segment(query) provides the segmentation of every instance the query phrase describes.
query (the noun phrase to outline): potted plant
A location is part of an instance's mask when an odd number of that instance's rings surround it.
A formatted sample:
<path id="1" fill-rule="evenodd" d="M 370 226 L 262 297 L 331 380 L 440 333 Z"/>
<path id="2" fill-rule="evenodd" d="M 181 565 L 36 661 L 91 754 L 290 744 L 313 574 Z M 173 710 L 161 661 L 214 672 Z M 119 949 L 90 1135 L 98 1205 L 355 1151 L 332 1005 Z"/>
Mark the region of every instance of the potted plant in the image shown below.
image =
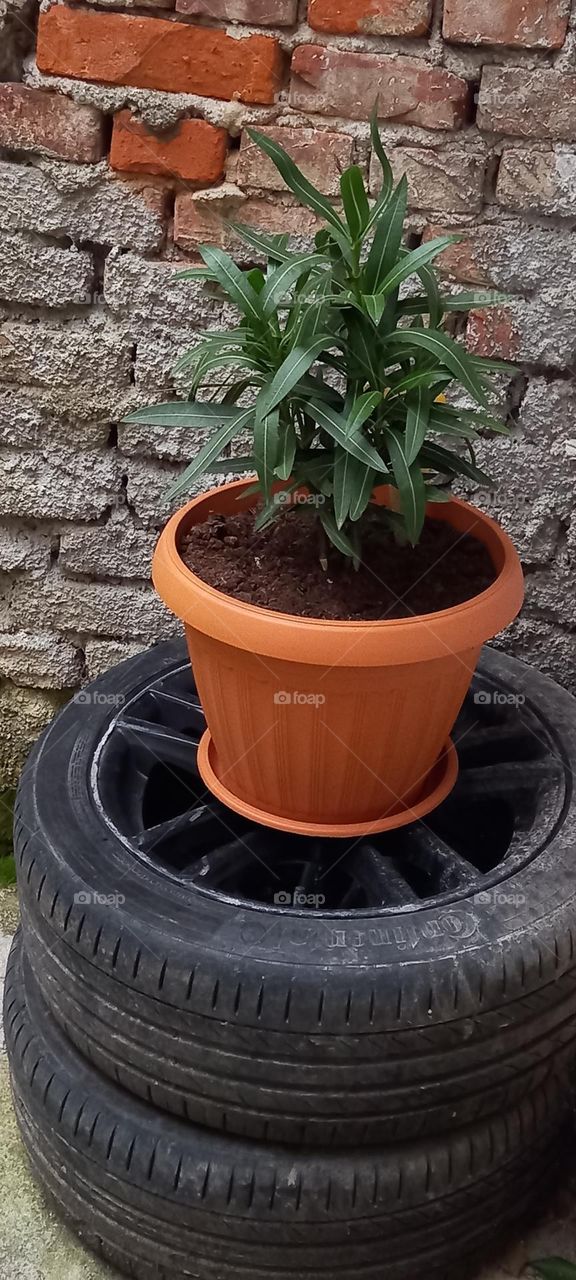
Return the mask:
<path id="1" fill-rule="evenodd" d="M 183 621 L 208 728 L 199 750 L 198 766 L 208 787 L 232 808 L 278 829 L 341 836 L 396 826 L 430 810 L 454 783 L 458 763 L 449 736 L 469 685 L 481 647 L 515 617 L 523 600 L 522 568 L 510 540 L 495 522 L 448 491 L 457 476 L 490 483 L 473 458 L 478 430 L 507 431 L 491 411 L 489 374 L 498 365 L 472 357 L 446 330 L 453 313 L 498 300 L 495 295 L 442 295 L 431 262 L 456 237 L 444 236 L 411 250 L 402 242 L 408 195 L 405 178 L 395 186 L 374 117 L 371 136 L 383 170 L 383 190 L 371 205 L 358 166 L 341 175 L 342 214 L 310 184 L 279 145 L 253 130 L 250 137 L 272 159 L 292 193 L 324 220 L 311 253 L 290 253 L 286 236 L 268 236 L 238 225 L 237 234 L 267 261 L 265 269 L 242 270 L 219 248 L 202 247 L 203 267 L 182 274 L 217 287 L 240 312 L 237 327 L 209 335 L 179 363 L 190 375 L 190 396 L 186 402 L 158 404 L 130 415 L 128 422 L 210 429 L 208 442 L 171 490 L 171 496 L 192 490 L 202 473 L 256 474 L 201 493 L 173 516 L 161 536 L 153 563 L 153 580 L 163 600 Z M 477 409 L 460 409 L 445 402 L 444 394 L 454 383 L 465 389 Z M 216 370 L 229 371 L 218 400 L 198 399 Z M 230 456 L 246 440 L 242 456 Z"/>

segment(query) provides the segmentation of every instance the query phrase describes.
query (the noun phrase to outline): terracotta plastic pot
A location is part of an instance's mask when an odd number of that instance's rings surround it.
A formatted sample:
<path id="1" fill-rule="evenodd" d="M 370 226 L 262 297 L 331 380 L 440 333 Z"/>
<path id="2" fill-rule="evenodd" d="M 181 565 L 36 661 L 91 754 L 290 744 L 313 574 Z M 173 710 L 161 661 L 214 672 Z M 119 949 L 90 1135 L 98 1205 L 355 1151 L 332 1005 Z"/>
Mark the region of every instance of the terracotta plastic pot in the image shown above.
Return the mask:
<path id="1" fill-rule="evenodd" d="M 478 539 L 487 547 L 497 575 L 491 587 L 462 604 L 432 614 L 373 622 L 322 621 L 283 614 L 245 603 L 212 588 L 187 568 L 177 551 L 182 537 L 193 524 L 205 521 L 211 513 L 230 514 L 254 505 L 254 495 L 243 496 L 249 481 L 240 481 L 204 493 L 174 515 L 161 535 L 154 558 L 153 579 L 161 598 L 184 623 L 190 656 L 209 731 L 201 745 L 198 762 L 206 785 L 232 808 L 256 820 L 281 829 L 336 836 L 386 829 L 413 820 L 436 805 L 456 782 L 457 762 L 449 737 L 472 678 L 482 645 L 515 618 L 522 604 L 524 588 L 520 561 L 510 540 L 497 523 L 461 499 L 429 506 L 428 515 Z M 384 486 L 374 494 L 380 505 L 390 500 L 390 491 Z"/>

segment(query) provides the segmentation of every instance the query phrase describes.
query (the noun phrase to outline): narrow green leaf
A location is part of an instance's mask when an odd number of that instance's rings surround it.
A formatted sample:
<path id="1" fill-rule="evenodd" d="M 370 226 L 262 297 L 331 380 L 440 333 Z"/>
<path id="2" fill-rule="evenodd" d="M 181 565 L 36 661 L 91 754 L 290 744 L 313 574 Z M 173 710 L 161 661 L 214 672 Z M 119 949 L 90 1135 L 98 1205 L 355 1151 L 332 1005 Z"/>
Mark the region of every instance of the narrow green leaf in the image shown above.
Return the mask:
<path id="1" fill-rule="evenodd" d="M 428 429 L 430 410 L 430 393 L 423 388 L 419 388 L 407 398 L 407 407 L 405 437 L 406 464 L 410 467 L 417 458 L 427 433 Z"/>
<path id="2" fill-rule="evenodd" d="M 290 422 L 281 426 L 279 445 L 275 469 L 275 475 L 282 480 L 289 480 L 292 474 L 298 443 L 295 429 L 293 424 Z"/>
<path id="3" fill-rule="evenodd" d="M 548 1259 L 540 1260 L 530 1263 L 530 1267 L 533 1272 L 543 1280 L 576 1280 L 576 1265 L 559 1258 L 552 1257 Z"/>
<path id="4" fill-rule="evenodd" d="M 439 428 L 442 423 L 450 423 L 457 428 L 459 424 L 469 424 L 476 430 L 483 428 L 488 429 L 497 434 L 510 435 L 512 430 L 504 421 L 480 410 L 468 410 L 445 404 L 433 404 L 431 412 L 431 418 Z"/>
<path id="5" fill-rule="evenodd" d="M 261 294 L 261 303 L 265 317 L 268 318 L 275 313 L 278 304 L 296 281 L 308 273 L 314 268 L 329 265 L 329 259 L 318 254 L 303 254 L 296 256 L 285 262 L 271 274 Z"/>
<path id="6" fill-rule="evenodd" d="M 253 447 L 257 473 L 263 491 L 267 498 L 271 490 L 275 477 L 274 473 L 278 458 L 279 448 L 279 415 L 277 411 L 271 413 L 261 420 L 257 417 L 255 421 Z"/>
<path id="7" fill-rule="evenodd" d="M 398 287 L 402 282 L 420 270 L 430 262 L 458 237 L 452 236 L 444 236 L 428 242 L 402 257 L 400 261 L 396 263 L 384 278 L 379 281 L 377 292 L 388 294 Z"/>
<path id="8" fill-rule="evenodd" d="M 168 501 L 189 489 L 193 481 L 202 473 L 208 471 L 212 462 L 216 461 L 223 450 L 232 440 L 253 418 L 253 408 L 239 414 L 237 410 L 233 410 L 233 418 L 214 433 L 204 447 L 175 483 L 168 490 L 165 496 Z"/>
<path id="9" fill-rule="evenodd" d="M 307 406 L 307 412 L 321 428 L 325 431 L 340 445 L 361 462 L 372 467 L 380 474 L 387 474 L 387 465 L 370 443 L 361 434 L 349 434 L 346 419 L 327 404 L 312 401 Z"/>
<path id="10" fill-rule="evenodd" d="M 424 479 L 419 465 L 415 463 L 409 464 L 406 456 L 404 442 L 400 433 L 391 428 L 385 428 L 384 433 L 396 484 L 400 497 L 401 510 L 404 518 L 407 537 L 411 545 L 415 545 L 419 538 L 424 524 L 426 499 Z"/>
<path id="11" fill-rule="evenodd" d="M 400 375 L 397 381 L 393 378 L 390 379 L 390 398 L 395 398 L 419 387 L 435 387 L 441 384 L 448 385 L 452 379 L 436 369 L 430 370 L 417 371 L 406 375 Z"/>
<path id="12" fill-rule="evenodd" d="M 210 469 L 212 474 L 218 475 L 251 473 L 256 472 L 256 463 L 253 455 L 241 457 L 227 458 L 211 463 Z"/>
<path id="13" fill-rule="evenodd" d="M 382 191 L 386 199 L 392 193 L 394 180 L 393 173 L 381 140 L 378 124 L 378 101 L 376 100 L 370 119 L 370 130 L 372 146 L 381 166 L 383 178 L 382 179 Z"/>
<path id="14" fill-rule="evenodd" d="M 325 348 L 334 344 L 334 338 L 324 335 L 312 341 L 305 347 L 296 347 L 285 359 L 270 382 L 262 388 L 257 398 L 255 406 L 256 420 L 263 421 L 293 389 Z"/>
<path id="15" fill-rule="evenodd" d="M 258 324 L 262 323 L 262 309 L 258 295 L 243 273 L 229 256 L 222 251 L 212 246 L 202 245 L 199 251 L 204 260 L 218 282 L 232 301 L 238 306 L 242 313 L 254 323 Z"/>
<path id="16" fill-rule="evenodd" d="M 445 311 L 467 311 L 472 308 L 479 307 L 485 308 L 511 302 L 510 296 L 502 293 L 492 292 L 463 292 L 458 294 L 443 296 L 442 303 Z"/>
<path id="17" fill-rule="evenodd" d="M 377 293 L 397 260 L 406 215 L 408 192 L 407 180 L 404 176 L 386 207 L 386 217 L 382 216 L 379 222 L 363 273 L 363 289 L 368 296 Z"/>
<path id="18" fill-rule="evenodd" d="M 491 487 L 493 482 L 489 476 L 469 460 L 454 452 L 430 441 L 426 441 L 421 451 L 420 460 L 422 466 L 432 466 L 441 473 L 452 475 L 461 474 L 466 476 L 482 486 Z"/>
<path id="19" fill-rule="evenodd" d="M 380 323 L 383 315 L 388 305 L 388 298 L 381 294 L 363 294 L 361 297 L 362 305 L 369 317 L 377 327 Z"/>
<path id="20" fill-rule="evenodd" d="M 480 404 L 487 408 L 488 402 L 486 394 L 465 350 L 446 334 L 435 330 L 411 330 L 409 332 L 400 330 L 391 335 L 388 340 L 390 346 L 401 348 L 420 347 L 429 352 L 445 365 Z"/>
<path id="21" fill-rule="evenodd" d="M 267 235 L 256 231 L 247 225 L 235 222 L 229 222 L 228 225 L 239 238 L 250 247 L 255 249 L 265 256 L 279 262 L 287 261 L 291 256 L 287 248 L 289 237 L 285 235 Z"/>
<path id="22" fill-rule="evenodd" d="M 126 423 L 137 423 L 143 425 L 172 427 L 177 426 L 198 429 L 225 424 L 233 421 L 239 416 L 236 408 L 199 402 L 175 401 L 156 404 L 134 411 L 122 420 Z"/>
<path id="23" fill-rule="evenodd" d="M 363 393 L 354 400 L 347 418 L 347 428 L 348 434 L 356 434 L 383 401 L 383 396 L 379 391 Z"/>
<path id="24" fill-rule="evenodd" d="M 365 188 L 361 169 L 357 166 L 351 166 L 343 172 L 340 182 L 340 187 L 344 210 L 352 240 L 356 242 L 360 239 L 370 215 L 370 208 Z"/>
<path id="25" fill-rule="evenodd" d="M 444 489 L 433 484 L 426 484 L 425 489 L 427 501 L 437 503 L 445 503 L 451 501 L 453 496 L 450 489 Z"/>
<path id="26" fill-rule="evenodd" d="M 329 200 L 324 196 L 308 181 L 283 148 L 277 143 L 267 136 L 254 129 L 248 129 L 249 136 L 261 150 L 265 152 L 275 165 L 286 184 L 306 207 L 310 208 L 330 223 L 332 227 L 345 234 L 345 227 Z"/>
<path id="27" fill-rule="evenodd" d="M 337 550 L 342 554 L 353 561 L 357 566 L 358 560 L 358 553 L 357 548 L 354 544 L 337 525 L 335 519 L 329 511 L 321 507 L 319 513 L 320 519 L 325 532 L 330 541 Z"/>
<path id="28" fill-rule="evenodd" d="M 443 301 L 441 297 L 438 281 L 435 271 L 428 266 L 420 266 L 417 273 L 425 289 L 428 303 L 428 312 L 431 329 L 438 329 L 442 321 L 444 313 Z"/>

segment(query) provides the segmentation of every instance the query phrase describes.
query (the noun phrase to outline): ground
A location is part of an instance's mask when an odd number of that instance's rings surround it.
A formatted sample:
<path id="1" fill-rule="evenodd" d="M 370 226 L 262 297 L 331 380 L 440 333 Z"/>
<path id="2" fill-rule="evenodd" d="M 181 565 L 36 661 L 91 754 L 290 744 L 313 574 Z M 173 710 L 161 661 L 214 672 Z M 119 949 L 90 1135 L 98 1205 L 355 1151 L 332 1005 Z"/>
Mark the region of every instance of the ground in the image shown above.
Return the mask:
<path id="1" fill-rule="evenodd" d="M 81 1246 L 45 1204 L 41 1193 L 32 1180 L 23 1148 L 19 1138 L 11 1103 L 8 1069 L 0 1020 L 0 1280 L 120 1280 L 118 1273 L 101 1263 Z M 529 1259 L 558 1256 L 576 1260 L 576 1158 L 570 1178 L 554 1195 L 547 1213 L 536 1227 L 509 1249 L 500 1262 L 483 1270 L 475 1280 L 508 1280 L 512 1277 L 529 1276 L 525 1269 Z M 0 989 L 2 985 L 11 939 L 17 926 L 18 914 L 15 889 L 0 887 Z"/>

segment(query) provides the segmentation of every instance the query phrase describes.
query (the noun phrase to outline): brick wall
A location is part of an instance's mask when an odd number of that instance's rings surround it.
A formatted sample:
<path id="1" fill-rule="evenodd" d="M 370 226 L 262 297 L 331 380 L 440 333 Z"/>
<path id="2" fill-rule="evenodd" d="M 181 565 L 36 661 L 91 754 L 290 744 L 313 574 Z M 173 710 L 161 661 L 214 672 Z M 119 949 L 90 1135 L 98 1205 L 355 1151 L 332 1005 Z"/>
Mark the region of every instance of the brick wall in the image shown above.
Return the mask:
<path id="1" fill-rule="evenodd" d="M 316 228 L 313 215 L 296 207 L 274 170 L 251 146 L 244 129 L 252 121 L 278 136 L 324 193 L 337 198 L 339 172 L 354 158 L 377 191 L 380 172 L 370 153 L 367 121 L 377 95 L 395 174 L 408 173 L 414 238 L 457 227 L 466 236 L 441 262 L 448 286 L 482 284 L 511 292 L 510 305 L 469 318 L 466 339 L 472 350 L 517 360 L 522 371 L 502 388 L 515 429 L 511 442 L 484 445 L 483 451 L 502 487 L 478 499 L 504 521 L 522 550 L 527 576 L 527 606 L 505 641 L 509 649 L 574 685 L 576 386 L 576 25 L 565 0 L 313 0 L 143 0 L 87 5 L 0 1 L 0 710 L 4 728 L 3 770 L 9 776 L 38 727 L 68 692 L 124 655 L 178 629 L 153 594 L 147 575 L 156 530 L 166 516 L 161 493 L 200 439 L 119 425 L 126 410 L 170 393 L 174 360 L 204 328 L 219 325 L 222 309 L 193 286 L 174 284 L 175 269 L 195 256 L 199 242 L 231 243 L 224 219 L 236 215 L 256 226 L 291 232 L 295 243 L 306 243 Z"/>

